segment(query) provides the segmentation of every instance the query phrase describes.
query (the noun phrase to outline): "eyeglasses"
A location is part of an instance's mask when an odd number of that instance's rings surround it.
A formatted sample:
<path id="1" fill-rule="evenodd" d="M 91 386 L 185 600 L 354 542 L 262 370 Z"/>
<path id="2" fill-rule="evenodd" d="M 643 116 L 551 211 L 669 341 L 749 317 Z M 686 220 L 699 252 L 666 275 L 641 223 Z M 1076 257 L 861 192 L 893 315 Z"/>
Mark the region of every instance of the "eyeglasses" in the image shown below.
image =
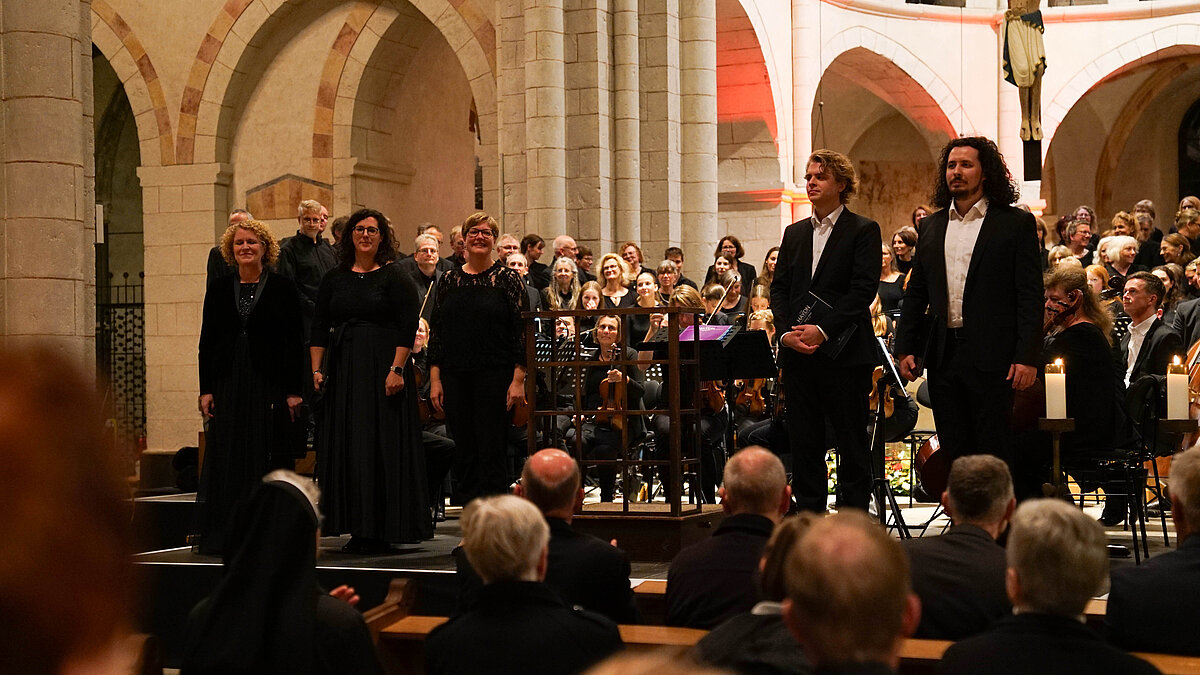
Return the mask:
<path id="1" fill-rule="evenodd" d="M 469 237 L 476 237 L 491 238 L 495 235 L 490 228 L 485 227 L 483 228 L 474 228 L 467 231 L 466 235 Z"/>
<path id="2" fill-rule="evenodd" d="M 366 235 L 375 236 L 379 234 L 380 230 L 376 227 L 370 227 L 356 226 L 353 230 L 354 233 L 361 235 Z"/>

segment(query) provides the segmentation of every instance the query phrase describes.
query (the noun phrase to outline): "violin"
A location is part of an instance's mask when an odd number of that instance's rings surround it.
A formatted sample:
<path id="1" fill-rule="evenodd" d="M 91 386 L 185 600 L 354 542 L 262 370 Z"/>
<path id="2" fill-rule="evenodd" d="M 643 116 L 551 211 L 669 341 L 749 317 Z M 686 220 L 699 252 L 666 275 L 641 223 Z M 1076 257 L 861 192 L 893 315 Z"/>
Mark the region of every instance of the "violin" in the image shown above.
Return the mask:
<path id="1" fill-rule="evenodd" d="M 879 400 L 878 382 L 884 376 L 884 370 L 882 366 L 876 366 L 872 374 L 871 392 L 869 398 L 869 410 L 878 410 Z M 884 395 L 884 417 L 888 418 L 892 417 L 894 410 L 894 401 L 890 386 L 885 388 Z"/>
<path id="2" fill-rule="evenodd" d="M 714 414 L 720 411 L 725 405 L 725 395 L 718 381 L 704 381 L 701 386 L 701 412 L 708 414 Z"/>
<path id="3" fill-rule="evenodd" d="M 618 431 L 623 430 L 625 419 L 624 412 L 627 408 L 627 389 L 624 374 L 618 382 L 611 382 L 607 377 L 600 382 L 599 389 L 601 400 L 599 411 L 595 417 L 596 422 L 606 424 Z M 620 352 L 615 344 L 611 349 L 610 370 L 616 368 L 615 362 Z"/>
<path id="4" fill-rule="evenodd" d="M 741 390 L 735 398 L 735 406 L 750 416 L 759 417 L 766 412 L 766 402 L 762 390 L 767 381 L 764 377 L 745 381 Z"/>
<path id="5" fill-rule="evenodd" d="M 439 412 L 431 403 L 429 396 L 429 390 L 425 385 L 425 381 L 427 376 L 421 368 L 417 367 L 414 360 L 412 371 L 414 382 L 417 392 L 418 410 L 420 419 L 423 425 L 432 422 L 445 422 L 445 416 L 444 412 Z"/>

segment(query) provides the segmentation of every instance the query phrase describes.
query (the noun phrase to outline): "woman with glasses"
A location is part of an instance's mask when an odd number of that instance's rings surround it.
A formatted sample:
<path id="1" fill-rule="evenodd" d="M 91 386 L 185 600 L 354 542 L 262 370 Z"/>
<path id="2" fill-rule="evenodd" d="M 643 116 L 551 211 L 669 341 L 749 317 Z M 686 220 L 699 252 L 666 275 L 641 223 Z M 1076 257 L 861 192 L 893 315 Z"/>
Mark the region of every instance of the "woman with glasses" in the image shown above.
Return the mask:
<path id="1" fill-rule="evenodd" d="M 462 228 L 466 244 L 466 263 L 445 273 L 438 281 L 434 291 L 429 351 L 430 373 L 430 400 L 436 409 L 445 411 L 447 424 L 457 446 L 460 466 L 459 496 L 464 504 L 477 497 L 507 492 L 506 445 L 510 409 L 524 400 L 525 378 L 525 332 L 521 312 L 528 309 L 529 298 L 519 274 L 493 258 L 493 247 L 500 232 L 494 218 L 481 211 L 468 217 Z"/>
<path id="2" fill-rule="evenodd" d="M 351 216 L 339 246 L 340 265 L 324 277 L 319 290 L 310 348 L 314 388 L 325 391 L 325 411 L 317 429 L 318 480 L 324 493 L 325 534 L 352 534 L 343 551 L 364 554 L 387 552 L 392 542 L 413 542 L 433 537 L 417 399 L 410 367 L 406 367 L 417 329 L 419 298 L 414 281 L 393 262 L 396 254 L 387 218 L 378 211 L 363 208 Z"/>

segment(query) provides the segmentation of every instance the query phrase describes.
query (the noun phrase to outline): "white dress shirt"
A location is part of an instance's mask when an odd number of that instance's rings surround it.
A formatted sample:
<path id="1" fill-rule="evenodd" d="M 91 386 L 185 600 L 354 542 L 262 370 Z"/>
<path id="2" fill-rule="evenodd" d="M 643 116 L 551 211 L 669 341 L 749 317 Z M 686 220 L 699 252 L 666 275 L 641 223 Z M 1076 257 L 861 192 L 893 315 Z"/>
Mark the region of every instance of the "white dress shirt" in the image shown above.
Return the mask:
<path id="1" fill-rule="evenodd" d="M 844 210 L 844 206 L 840 205 L 825 218 L 818 220 L 815 214 L 811 218 L 813 229 L 813 245 L 811 274 L 815 274 L 819 262 L 832 231 L 834 225 Z"/>
<path id="2" fill-rule="evenodd" d="M 988 208 L 988 203 L 986 197 L 982 197 L 964 214 L 959 214 L 954 203 L 950 204 L 944 247 L 948 299 L 947 326 L 953 328 L 963 327 L 962 307 L 966 279 L 977 239 Z"/>
<path id="3" fill-rule="evenodd" d="M 1157 318 L 1157 313 L 1152 313 L 1149 317 L 1139 323 L 1129 327 L 1129 347 L 1126 355 L 1127 363 L 1127 367 L 1125 375 L 1125 384 L 1127 388 L 1130 383 L 1130 378 L 1140 351 L 1151 326 Z"/>

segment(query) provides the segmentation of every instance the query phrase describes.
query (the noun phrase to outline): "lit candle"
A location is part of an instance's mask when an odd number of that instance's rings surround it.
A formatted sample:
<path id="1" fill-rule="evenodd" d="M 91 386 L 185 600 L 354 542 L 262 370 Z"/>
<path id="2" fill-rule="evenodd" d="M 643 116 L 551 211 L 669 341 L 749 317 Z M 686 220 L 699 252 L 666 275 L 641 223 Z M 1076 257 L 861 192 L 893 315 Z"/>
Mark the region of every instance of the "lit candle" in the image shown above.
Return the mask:
<path id="1" fill-rule="evenodd" d="M 1173 358 L 1173 362 L 1167 366 L 1167 418 L 1171 420 L 1183 420 L 1189 418 L 1188 392 L 1188 378 L 1187 371 L 1178 355 Z"/>
<path id="2" fill-rule="evenodd" d="M 1047 419 L 1067 419 L 1065 370 L 1062 359 L 1058 358 L 1054 363 L 1046 365 L 1045 372 L 1046 414 Z"/>

